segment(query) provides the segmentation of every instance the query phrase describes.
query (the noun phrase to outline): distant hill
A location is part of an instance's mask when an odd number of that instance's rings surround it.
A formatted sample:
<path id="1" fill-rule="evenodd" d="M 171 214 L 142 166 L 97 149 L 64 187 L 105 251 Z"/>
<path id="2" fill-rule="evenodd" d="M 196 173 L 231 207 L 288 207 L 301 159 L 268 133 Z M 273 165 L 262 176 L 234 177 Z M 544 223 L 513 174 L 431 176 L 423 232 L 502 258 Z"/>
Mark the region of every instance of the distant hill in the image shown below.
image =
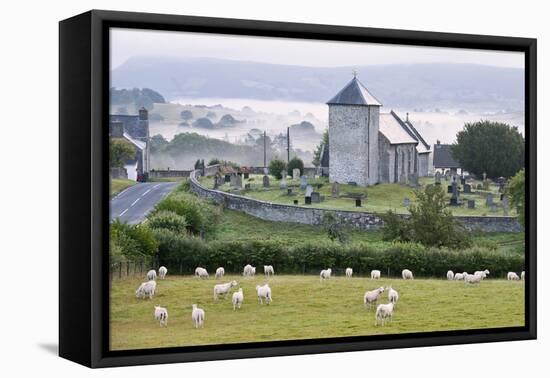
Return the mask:
<path id="1" fill-rule="evenodd" d="M 326 102 L 351 79 L 352 68 L 359 72 L 359 78 L 386 107 L 397 108 L 421 108 L 452 107 L 471 109 L 500 109 L 523 110 L 524 74 L 522 69 L 484 66 L 480 65 L 439 63 L 435 64 L 385 65 L 357 67 L 353 66 L 328 68 L 282 65 L 204 58 L 187 59 L 162 57 L 143 57 L 132 57 L 112 72 L 112 86 L 119 88 L 153 88 L 169 100 L 185 97 L 248 98 L 263 100 L 277 100 L 319 102 Z"/>

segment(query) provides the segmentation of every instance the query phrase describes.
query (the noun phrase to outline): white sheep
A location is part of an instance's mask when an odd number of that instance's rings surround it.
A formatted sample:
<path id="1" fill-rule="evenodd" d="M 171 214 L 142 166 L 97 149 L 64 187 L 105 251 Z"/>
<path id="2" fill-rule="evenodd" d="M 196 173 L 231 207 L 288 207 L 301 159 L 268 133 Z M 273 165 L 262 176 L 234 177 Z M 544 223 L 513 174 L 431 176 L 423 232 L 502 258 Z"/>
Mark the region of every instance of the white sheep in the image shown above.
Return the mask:
<path id="1" fill-rule="evenodd" d="M 384 286 L 379 288 L 371 291 L 367 291 L 364 295 L 364 305 L 369 308 L 371 307 L 373 303 L 377 302 L 381 295 L 384 291 Z"/>
<path id="2" fill-rule="evenodd" d="M 204 278 L 208 278 L 209 276 L 209 275 L 206 269 L 201 267 L 197 267 L 195 270 L 195 277 Z"/>
<path id="3" fill-rule="evenodd" d="M 225 298 L 233 287 L 238 285 L 238 283 L 234 280 L 232 281 L 227 283 L 215 285 L 213 290 L 214 296 L 214 300 L 217 300 L 220 295 L 223 295 L 225 300 Z"/>
<path id="4" fill-rule="evenodd" d="M 476 271 L 475 270 L 474 275 L 480 276 L 482 280 L 483 279 L 484 279 L 490 274 L 489 270 L 485 269 L 484 271 Z"/>
<path id="5" fill-rule="evenodd" d="M 273 300 L 272 298 L 271 289 L 268 284 L 266 284 L 262 286 L 258 285 L 256 287 L 258 299 L 261 305 L 262 303 L 263 305 L 263 300 L 265 299 L 266 304 L 270 304 Z"/>
<path id="6" fill-rule="evenodd" d="M 149 299 L 152 299 L 155 293 L 156 289 L 156 281 L 152 280 L 151 280 L 141 284 L 138 288 L 135 293 L 136 294 L 136 298 L 143 299 L 147 297 L 149 297 Z"/>
<path id="7" fill-rule="evenodd" d="M 388 299 L 390 303 L 396 304 L 399 298 L 399 295 L 397 291 L 390 286 L 389 285 L 388 292 Z"/>
<path id="8" fill-rule="evenodd" d="M 473 274 L 467 274 L 464 278 L 465 283 L 469 283 L 473 284 L 480 283 L 483 278 L 482 279 L 482 275 L 478 274 L 479 275 Z"/>
<path id="9" fill-rule="evenodd" d="M 447 276 L 447 280 L 453 280 L 455 275 L 453 271 L 451 270 L 449 270 L 446 275 Z"/>
<path id="10" fill-rule="evenodd" d="M 371 280 L 376 279 L 380 279 L 381 275 L 381 271 L 379 270 L 372 270 L 371 273 Z"/>
<path id="11" fill-rule="evenodd" d="M 256 271 L 256 267 L 250 266 L 252 265 L 248 264 L 244 267 L 243 272 L 243 276 L 246 276 L 251 277 L 255 275 Z"/>
<path id="12" fill-rule="evenodd" d="M 320 275 L 320 280 L 321 282 L 326 279 L 329 279 L 331 276 L 332 272 L 331 268 L 329 268 L 325 270 L 321 270 Z"/>
<path id="13" fill-rule="evenodd" d="M 218 267 L 216 270 L 215 277 L 216 279 L 221 278 L 225 275 L 225 271 L 223 267 Z"/>
<path id="14" fill-rule="evenodd" d="M 377 326 L 380 321 L 383 327 L 385 324 L 385 322 L 388 317 L 391 323 L 393 315 L 394 307 L 394 303 L 391 302 L 387 304 L 381 304 L 377 306 L 375 317 L 375 326 Z"/>
<path id="15" fill-rule="evenodd" d="M 520 278 L 515 272 L 508 272 L 507 275 L 507 280 L 511 281 L 512 280 L 518 280 L 519 282 Z"/>
<path id="16" fill-rule="evenodd" d="M 521 274 L 521 280 L 524 281 L 525 279 L 525 271 L 522 271 Z"/>
<path id="17" fill-rule="evenodd" d="M 232 295 L 232 302 L 234 311 L 238 308 L 240 309 L 242 304 L 244 300 L 244 296 L 242 288 L 238 288 L 240 289 Z"/>
<path id="18" fill-rule="evenodd" d="M 351 278 L 353 275 L 353 269 L 351 267 L 347 267 L 349 268 L 346 268 L 345 273 L 346 277 Z"/>
<path id="19" fill-rule="evenodd" d="M 454 280 L 463 280 L 464 278 L 464 274 L 462 273 L 456 273 L 454 276 Z"/>
<path id="20" fill-rule="evenodd" d="M 264 265 L 264 273 L 268 278 L 270 275 L 274 275 L 274 269 L 272 265 Z"/>
<path id="21" fill-rule="evenodd" d="M 159 278 L 161 279 L 165 279 L 167 272 L 167 268 L 163 266 L 162 265 L 159 269 Z"/>
<path id="22" fill-rule="evenodd" d="M 146 276 L 147 280 L 151 281 L 152 280 L 156 280 L 157 276 L 157 274 L 155 270 L 149 270 Z"/>
<path id="23" fill-rule="evenodd" d="M 154 316 L 156 320 L 160 322 L 160 326 L 167 326 L 168 318 L 168 313 L 166 308 L 158 306 L 154 306 Z"/>
<path id="24" fill-rule="evenodd" d="M 192 320 L 195 326 L 195 328 L 204 327 L 205 315 L 204 309 L 198 308 L 196 304 L 192 304 Z"/>
<path id="25" fill-rule="evenodd" d="M 405 268 L 402 272 L 402 278 L 405 280 L 413 280 L 413 274 L 410 270 L 406 269 Z"/>

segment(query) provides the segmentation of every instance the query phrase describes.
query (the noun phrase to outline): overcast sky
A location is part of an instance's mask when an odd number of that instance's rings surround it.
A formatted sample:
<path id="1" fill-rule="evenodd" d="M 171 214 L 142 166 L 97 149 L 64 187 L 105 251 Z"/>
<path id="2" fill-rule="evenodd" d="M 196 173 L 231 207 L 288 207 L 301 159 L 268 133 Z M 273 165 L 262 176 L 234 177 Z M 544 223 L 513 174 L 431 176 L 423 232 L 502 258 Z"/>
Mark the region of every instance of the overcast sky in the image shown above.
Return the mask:
<path id="1" fill-rule="evenodd" d="M 389 64 L 430 63 L 467 63 L 506 67 L 524 68 L 524 53 L 512 52 L 447 48 L 419 47 L 343 42 L 316 41 L 276 38 L 233 36 L 210 34 L 141 30 L 116 28 L 111 30 L 111 69 L 115 68 L 133 56 L 205 57 L 291 65 L 331 67 Z"/>

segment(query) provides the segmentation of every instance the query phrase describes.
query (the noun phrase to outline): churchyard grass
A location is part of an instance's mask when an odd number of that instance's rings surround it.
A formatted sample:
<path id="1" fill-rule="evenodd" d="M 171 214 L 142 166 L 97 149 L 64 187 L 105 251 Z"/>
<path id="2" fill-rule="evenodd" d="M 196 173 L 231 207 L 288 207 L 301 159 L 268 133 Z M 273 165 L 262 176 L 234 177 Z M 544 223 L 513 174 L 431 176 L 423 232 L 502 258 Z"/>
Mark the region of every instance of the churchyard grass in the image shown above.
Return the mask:
<path id="1" fill-rule="evenodd" d="M 478 285 L 467 285 L 463 282 L 440 279 L 418 279 L 407 281 L 397 278 L 372 281 L 364 277 L 336 277 L 321 283 L 317 275 L 276 275 L 268 280 L 272 289 L 273 301 L 271 305 L 260 305 L 255 295 L 255 286 L 267 282 L 262 273 L 246 280 L 241 276 L 225 276 L 223 280 L 209 279 L 200 279 L 189 276 L 174 276 L 169 273 L 167 279 L 158 281 L 157 294 L 152 300 L 135 299 L 134 291 L 145 278 L 137 277 L 112 280 L 111 303 L 111 349 L 116 350 L 282 340 L 369 335 L 524 326 L 524 287 L 522 282 L 491 279 L 485 280 Z M 366 310 L 362 302 L 365 291 L 390 284 L 401 294 L 392 322 L 383 327 L 374 325 L 374 309 Z M 229 298 L 213 302 L 213 284 L 237 280 L 244 291 L 245 299 L 242 308 L 234 312 Z M 194 302 L 206 312 L 205 328 L 194 329 L 191 319 L 191 306 Z M 168 327 L 160 327 L 153 317 L 153 305 L 160 305 L 169 309 Z M 383 293 L 380 303 L 387 303 L 387 294 Z"/>

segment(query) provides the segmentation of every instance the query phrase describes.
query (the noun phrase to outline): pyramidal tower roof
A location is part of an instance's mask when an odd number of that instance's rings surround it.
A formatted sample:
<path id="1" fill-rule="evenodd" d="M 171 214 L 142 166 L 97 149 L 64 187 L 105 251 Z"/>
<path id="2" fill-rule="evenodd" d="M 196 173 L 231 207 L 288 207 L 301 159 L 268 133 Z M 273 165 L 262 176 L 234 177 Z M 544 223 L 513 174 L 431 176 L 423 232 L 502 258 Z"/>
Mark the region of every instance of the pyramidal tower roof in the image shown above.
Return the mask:
<path id="1" fill-rule="evenodd" d="M 355 73 L 353 79 L 341 90 L 330 100 L 326 104 L 333 105 L 352 105 L 375 106 L 383 106 L 367 89 L 357 78 Z"/>

